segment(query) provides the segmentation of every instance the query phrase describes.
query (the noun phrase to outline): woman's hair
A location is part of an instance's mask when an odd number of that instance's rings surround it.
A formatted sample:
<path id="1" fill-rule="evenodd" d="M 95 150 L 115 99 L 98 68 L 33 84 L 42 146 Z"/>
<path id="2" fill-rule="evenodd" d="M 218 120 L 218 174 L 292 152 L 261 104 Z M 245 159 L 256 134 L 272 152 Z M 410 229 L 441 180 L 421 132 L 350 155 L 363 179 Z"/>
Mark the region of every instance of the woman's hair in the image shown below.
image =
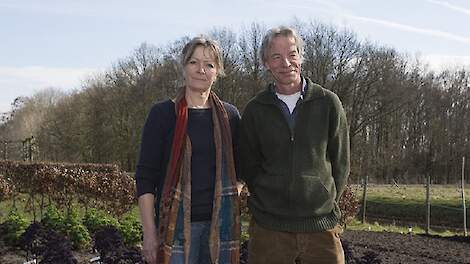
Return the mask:
<path id="1" fill-rule="evenodd" d="M 302 39 L 298 35 L 294 29 L 284 26 L 280 26 L 270 29 L 264 37 L 261 46 L 260 51 L 260 55 L 261 61 L 263 65 L 266 63 L 268 55 L 269 50 L 270 50 L 273 39 L 279 36 L 290 37 L 294 38 L 298 53 L 299 53 L 301 60 L 303 60 L 304 48 L 304 43 Z"/>
<path id="2" fill-rule="evenodd" d="M 223 76 L 225 75 L 224 71 L 223 60 L 221 49 L 219 45 L 216 41 L 209 38 L 210 37 L 202 36 L 195 37 L 185 45 L 182 51 L 181 55 L 180 62 L 183 68 L 189 61 L 195 49 L 199 46 L 201 46 L 210 51 L 212 56 L 215 61 L 217 72 L 217 76 Z"/>

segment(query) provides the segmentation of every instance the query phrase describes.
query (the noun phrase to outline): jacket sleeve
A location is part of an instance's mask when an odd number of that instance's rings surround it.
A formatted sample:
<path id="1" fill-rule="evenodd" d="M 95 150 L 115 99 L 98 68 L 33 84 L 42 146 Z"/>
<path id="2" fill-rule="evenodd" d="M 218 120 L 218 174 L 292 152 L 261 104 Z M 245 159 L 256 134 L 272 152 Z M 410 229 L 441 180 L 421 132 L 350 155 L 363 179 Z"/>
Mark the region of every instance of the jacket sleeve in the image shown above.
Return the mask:
<path id="1" fill-rule="evenodd" d="M 330 115 L 330 123 L 328 148 L 328 152 L 332 168 L 332 173 L 336 188 L 336 200 L 338 202 L 345 188 L 349 174 L 350 168 L 350 147 L 349 130 L 345 112 L 339 98 L 334 94 L 332 94 L 332 105 Z"/>
<path id="2" fill-rule="evenodd" d="M 261 153 L 260 146 L 257 134 L 254 117 L 251 105 L 249 103 L 245 109 L 242 115 L 241 123 L 240 128 L 240 171 L 241 171 L 240 176 L 241 180 L 242 180 L 250 186 L 253 179 L 258 173 L 261 169 Z"/>
<path id="3" fill-rule="evenodd" d="M 237 180 L 240 180 L 240 150 L 239 139 L 240 115 L 236 107 L 230 123 L 231 124 L 232 140 L 233 155 L 234 159 L 235 167 L 237 178 Z"/>
<path id="4" fill-rule="evenodd" d="M 164 153 L 164 140 L 165 126 L 164 124 L 166 121 L 159 106 L 155 105 L 151 110 L 147 117 L 142 133 L 139 158 L 137 164 L 135 177 L 136 183 L 136 196 L 138 197 L 146 193 L 150 193 L 155 194 L 158 183 L 164 175 L 165 168 L 162 168 L 162 161 Z"/>

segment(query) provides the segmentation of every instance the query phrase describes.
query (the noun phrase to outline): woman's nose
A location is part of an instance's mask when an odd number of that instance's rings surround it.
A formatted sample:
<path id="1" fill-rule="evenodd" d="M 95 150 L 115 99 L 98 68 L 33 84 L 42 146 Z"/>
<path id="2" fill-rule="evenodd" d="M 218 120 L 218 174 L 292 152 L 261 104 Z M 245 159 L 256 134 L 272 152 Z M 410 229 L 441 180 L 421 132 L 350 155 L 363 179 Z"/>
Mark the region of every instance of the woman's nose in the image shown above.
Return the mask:
<path id="1" fill-rule="evenodd" d="M 288 67 L 292 64 L 291 63 L 287 57 L 285 58 L 283 58 L 282 61 L 282 65 L 286 67 Z"/>
<path id="2" fill-rule="evenodd" d="M 203 64 L 199 64 L 198 67 L 198 72 L 201 73 L 205 73 L 204 65 Z"/>

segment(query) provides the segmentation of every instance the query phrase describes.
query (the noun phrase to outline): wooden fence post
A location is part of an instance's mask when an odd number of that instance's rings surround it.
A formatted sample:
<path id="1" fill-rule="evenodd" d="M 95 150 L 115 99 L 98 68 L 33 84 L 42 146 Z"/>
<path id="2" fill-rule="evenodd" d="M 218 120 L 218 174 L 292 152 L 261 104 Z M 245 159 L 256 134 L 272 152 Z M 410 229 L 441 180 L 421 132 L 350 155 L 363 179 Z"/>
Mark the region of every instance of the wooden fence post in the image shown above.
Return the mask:
<path id="1" fill-rule="evenodd" d="M 430 197 L 430 193 L 431 177 L 429 172 L 427 176 L 426 191 L 426 234 L 430 234 Z"/>
<path id="2" fill-rule="evenodd" d="M 366 175 L 363 180 L 363 189 L 362 206 L 362 219 L 361 221 L 363 225 L 366 221 L 366 208 L 367 194 L 368 176 L 369 175 Z"/>
<path id="3" fill-rule="evenodd" d="M 462 159 L 462 163 L 461 188 L 461 192 L 463 211 L 463 220 L 464 234 L 465 238 L 467 235 L 466 216 L 466 211 L 465 192 L 465 156 L 463 156 Z"/>
<path id="4" fill-rule="evenodd" d="M 3 149 L 4 147 L 3 152 L 3 159 L 6 160 L 7 160 L 8 156 L 7 150 L 8 148 L 8 143 L 9 142 L 5 141 L 3 143 Z"/>

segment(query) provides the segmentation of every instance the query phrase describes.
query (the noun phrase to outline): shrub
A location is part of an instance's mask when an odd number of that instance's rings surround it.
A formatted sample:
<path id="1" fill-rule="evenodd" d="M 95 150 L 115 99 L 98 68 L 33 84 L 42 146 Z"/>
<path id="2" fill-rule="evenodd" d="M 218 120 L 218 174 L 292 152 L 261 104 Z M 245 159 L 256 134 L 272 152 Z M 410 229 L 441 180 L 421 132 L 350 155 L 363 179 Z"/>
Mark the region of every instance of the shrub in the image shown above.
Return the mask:
<path id="1" fill-rule="evenodd" d="M 83 223 L 88 230 L 90 234 L 93 234 L 98 230 L 104 227 L 111 226 L 116 227 L 116 229 L 119 225 L 119 223 L 117 219 L 101 211 L 95 209 L 91 209 L 86 212 L 84 217 L 83 219 Z"/>
<path id="2" fill-rule="evenodd" d="M 89 233 L 87 229 L 83 224 L 75 208 L 71 208 L 66 216 L 62 215 L 64 214 L 54 206 L 50 205 L 47 209 L 41 222 L 47 227 L 57 231 L 62 234 L 66 236 L 71 240 L 73 247 L 77 249 L 82 248 L 89 246 L 91 239 Z"/>
<path id="3" fill-rule="evenodd" d="M 20 215 L 16 209 L 12 209 L 9 213 L 6 220 L 2 225 L 0 229 L 2 234 L 2 238 L 6 245 L 15 246 L 18 242 L 21 235 L 25 230 L 28 226 L 28 222 L 23 215 Z"/>
<path id="4" fill-rule="evenodd" d="M 142 232 L 141 225 L 137 218 L 131 214 L 127 214 L 120 220 L 120 224 L 118 228 L 122 235 L 124 240 L 125 245 L 135 245 L 141 241 L 142 239 Z"/>
<path id="5" fill-rule="evenodd" d="M 0 171 L 0 202 L 9 198 L 13 195 L 14 187 L 9 179 L 2 175 Z"/>
<path id="6" fill-rule="evenodd" d="M 83 224 L 80 218 L 76 209 L 72 208 L 67 215 L 65 219 L 65 235 L 70 238 L 71 241 L 74 248 L 84 248 L 90 245 L 91 238 L 87 229 Z"/>
<path id="7" fill-rule="evenodd" d="M 340 223 L 344 225 L 348 224 L 357 214 L 359 211 L 359 201 L 355 196 L 353 191 L 350 185 L 347 185 L 341 197 L 339 202 L 339 206 L 341 211 L 341 216 Z"/>
<path id="8" fill-rule="evenodd" d="M 49 205 L 46 209 L 42 219 L 41 218 L 41 223 L 45 226 L 57 231 L 61 232 L 64 230 L 65 226 L 65 218 L 62 213 L 58 210 L 58 208 L 53 205 Z"/>

